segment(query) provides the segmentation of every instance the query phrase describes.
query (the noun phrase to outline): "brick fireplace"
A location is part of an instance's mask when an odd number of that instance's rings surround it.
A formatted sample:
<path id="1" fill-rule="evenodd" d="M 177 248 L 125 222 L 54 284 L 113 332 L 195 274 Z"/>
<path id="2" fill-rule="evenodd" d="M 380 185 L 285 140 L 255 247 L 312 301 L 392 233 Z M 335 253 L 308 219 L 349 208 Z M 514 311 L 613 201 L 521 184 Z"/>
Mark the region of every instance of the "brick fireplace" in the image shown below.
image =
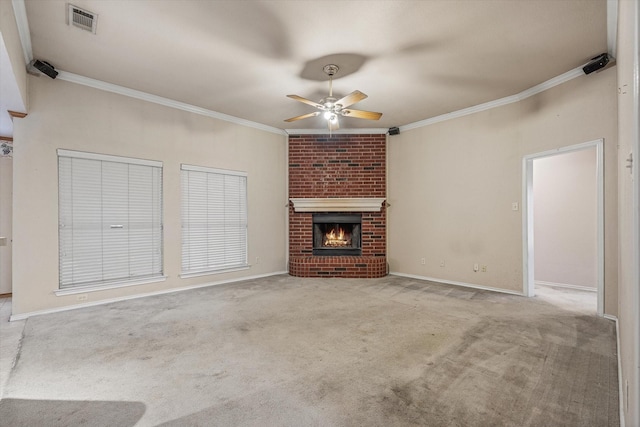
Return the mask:
<path id="1" fill-rule="evenodd" d="M 382 277 L 387 274 L 386 247 L 386 134 L 341 134 L 332 136 L 326 135 L 289 135 L 289 274 L 301 277 L 358 277 L 365 278 Z M 331 230 L 335 218 L 351 218 L 358 217 L 357 237 L 358 241 L 357 253 L 352 250 L 325 251 L 319 248 L 319 236 L 314 237 L 314 230 Z M 325 255 L 326 251 L 337 255 Z M 349 234 L 349 245 L 352 238 Z"/>

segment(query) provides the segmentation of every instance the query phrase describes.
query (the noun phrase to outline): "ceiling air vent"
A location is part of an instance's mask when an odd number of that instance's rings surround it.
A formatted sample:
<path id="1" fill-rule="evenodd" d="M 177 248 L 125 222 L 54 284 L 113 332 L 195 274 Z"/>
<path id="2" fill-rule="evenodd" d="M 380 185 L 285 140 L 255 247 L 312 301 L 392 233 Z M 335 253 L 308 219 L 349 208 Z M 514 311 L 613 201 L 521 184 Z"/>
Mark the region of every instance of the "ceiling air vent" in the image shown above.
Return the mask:
<path id="1" fill-rule="evenodd" d="M 98 15 L 94 13 L 80 8 L 70 4 L 68 4 L 68 15 L 67 24 L 72 25 L 95 34 L 96 33 L 97 19 Z"/>

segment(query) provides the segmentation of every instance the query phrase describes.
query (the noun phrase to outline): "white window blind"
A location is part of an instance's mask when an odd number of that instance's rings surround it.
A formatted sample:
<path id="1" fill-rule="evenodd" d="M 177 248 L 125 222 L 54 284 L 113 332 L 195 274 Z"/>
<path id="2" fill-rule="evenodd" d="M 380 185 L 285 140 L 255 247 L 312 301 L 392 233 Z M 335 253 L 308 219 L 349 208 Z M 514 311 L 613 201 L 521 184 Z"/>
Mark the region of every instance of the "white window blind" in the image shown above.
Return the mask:
<path id="1" fill-rule="evenodd" d="M 181 169 L 182 193 L 182 271 L 183 275 L 203 273 L 247 266 L 247 178 L 246 173 L 183 165 Z"/>
<path id="2" fill-rule="evenodd" d="M 59 239 L 60 289 L 100 285 L 138 280 L 162 275 L 162 163 L 151 161 L 62 150 L 58 150 L 59 170 Z"/>

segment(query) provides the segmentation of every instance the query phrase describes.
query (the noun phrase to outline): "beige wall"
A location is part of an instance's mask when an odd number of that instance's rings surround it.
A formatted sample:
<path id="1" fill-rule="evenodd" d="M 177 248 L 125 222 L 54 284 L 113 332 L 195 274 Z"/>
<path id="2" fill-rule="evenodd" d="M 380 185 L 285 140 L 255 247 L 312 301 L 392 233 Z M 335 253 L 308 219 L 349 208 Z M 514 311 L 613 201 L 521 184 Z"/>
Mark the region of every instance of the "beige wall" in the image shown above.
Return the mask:
<path id="1" fill-rule="evenodd" d="M 0 236 L 6 239 L 4 243 L 0 242 L 0 294 L 12 293 L 11 279 L 12 247 L 11 239 L 12 233 L 11 223 L 12 207 L 12 175 L 13 165 L 12 158 L 0 156 Z"/>
<path id="2" fill-rule="evenodd" d="M 617 314 L 617 233 L 616 160 L 617 156 L 616 99 L 616 71 L 612 69 L 580 77 L 520 102 L 408 131 L 389 138 L 388 228 L 389 267 L 393 272 L 521 292 L 523 288 L 522 259 L 522 211 L 512 211 L 512 202 L 522 202 L 522 159 L 526 155 L 604 138 L 605 206 L 605 313 Z M 474 263 L 487 266 L 487 272 L 473 272 Z"/>
<path id="3" fill-rule="evenodd" d="M 533 161 L 535 281 L 597 289 L 597 203 L 596 148 L 590 148 L 537 159 Z"/>
<path id="4" fill-rule="evenodd" d="M 637 243 L 640 231 L 638 204 L 640 197 L 640 154 L 638 150 L 640 133 L 638 101 L 639 91 L 637 76 L 640 71 L 638 67 L 638 57 L 640 53 L 640 43 L 638 37 L 640 14 L 640 7 L 636 0 L 621 0 L 619 4 L 618 14 L 619 20 L 617 53 L 619 129 L 618 181 L 619 209 L 620 258 L 619 271 L 619 318 L 620 354 L 622 373 L 622 405 L 627 426 L 640 426 L 640 299 L 639 266 L 640 262 Z M 633 176 L 627 168 L 627 160 L 633 151 Z"/>
<path id="5" fill-rule="evenodd" d="M 286 209 L 286 136 L 253 129 L 62 81 L 29 76 L 30 110 L 26 118 L 16 123 L 14 135 L 14 192 L 13 313 L 18 314 L 78 304 L 78 295 L 56 297 L 53 293 L 58 287 L 58 247 L 57 160 L 56 149 L 60 148 L 162 161 L 164 165 L 163 173 L 164 221 L 164 271 L 168 278 L 165 282 L 88 293 L 88 302 L 171 289 L 200 284 L 285 271 Z M 179 278 L 181 258 L 180 201 L 180 163 L 248 172 L 249 241 L 249 270 L 185 279 Z"/>
<path id="6" fill-rule="evenodd" d="M 27 77 L 26 66 L 22 46 L 20 41 L 12 3 L 10 0 L 0 0 L 0 34 L 2 38 L 0 42 L 4 42 L 6 48 L 11 62 L 14 74 L 21 97 L 24 105 L 28 107 Z"/>

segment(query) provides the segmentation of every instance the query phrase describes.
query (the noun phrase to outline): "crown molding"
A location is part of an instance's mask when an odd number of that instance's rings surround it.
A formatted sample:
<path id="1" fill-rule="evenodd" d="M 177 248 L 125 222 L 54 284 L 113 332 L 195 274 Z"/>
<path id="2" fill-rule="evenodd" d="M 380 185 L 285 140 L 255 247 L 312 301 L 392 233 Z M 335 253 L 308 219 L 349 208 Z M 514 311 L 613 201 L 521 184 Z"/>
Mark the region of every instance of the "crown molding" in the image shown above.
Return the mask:
<path id="1" fill-rule="evenodd" d="M 32 47 L 30 35 L 30 31 L 27 16 L 24 0 L 12 0 L 12 4 L 20 41 L 22 46 L 25 64 L 29 64 L 33 58 Z"/>
<path id="2" fill-rule="evenodd" d="M 57 79 L 86 86 L 105 91 L 122 95 L 141 100 L 209 117 L 264 131 L 282 135 L 286 135 L 284 130 L 247 120 L 177 101 L 144 92 L 109 83 L 68 72 L 58 69 L 59 73 Z"/>
<path id="3" fill-rule="evenodd" d="M 190 112 L 281 135 L 328 134 L 327 129 L 281 129 L 243 119 L 151 94 L 60 70 L 59 69 L 58 79 L 154 103 Z M 578 77 L 585 75 L 581 65 L 569 71 L 516 94 L 485 103 L 437 116 L 398 127 L 402 131 L 406 131 L 461 117 L 518 102 Z M 388 134 L 388 128 L 351 128 L 334 131 L 330 134 Z"/>
<path id="4" fill-rule="evenodd" d="M 401 132 L 431 125 L 437 123 L 488 110 L 510 104 L 518 102 L 578 77 L 585 75 L 580 66 L 521 92 L 517 94 L 484 103 L 427 119 L 401 126 L 399 128 Z"/>
<path id="5" fill-rule="evenodd" d="M 614 59 L 616 58 L 617 50 L 617 42 L 618 20 L 618 0 L 607 0 L 607 46 L 609 55 Z"/>

